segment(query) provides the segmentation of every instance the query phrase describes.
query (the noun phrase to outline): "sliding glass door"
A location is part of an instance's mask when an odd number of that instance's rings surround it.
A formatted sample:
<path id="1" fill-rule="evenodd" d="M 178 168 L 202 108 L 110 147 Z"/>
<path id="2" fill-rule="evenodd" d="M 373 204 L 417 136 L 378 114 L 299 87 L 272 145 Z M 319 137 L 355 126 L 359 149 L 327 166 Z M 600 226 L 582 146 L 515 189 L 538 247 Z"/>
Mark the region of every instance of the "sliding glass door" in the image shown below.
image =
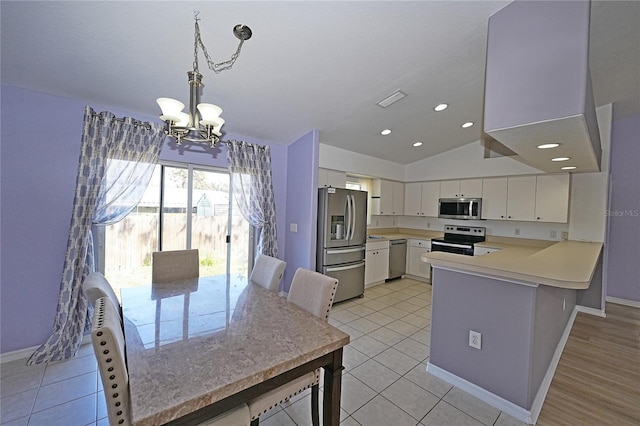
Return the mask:
<path id="1" fill-rule="evenodd" d="M 151 283 L 152 252 L 196 248 L 200 251 L 200 276 L 226 274 L 242 277 L 247 276 L 253 245 L 251 227 L 236 207 L 230 187 L 229 174 L 224 170 L 179 164 L 163 164 L 157 166 L 151 182 L 138 206 L 122 221 L 98 230 L 103 249 L 99 256 L 99 268 L 115 288 Z"/>

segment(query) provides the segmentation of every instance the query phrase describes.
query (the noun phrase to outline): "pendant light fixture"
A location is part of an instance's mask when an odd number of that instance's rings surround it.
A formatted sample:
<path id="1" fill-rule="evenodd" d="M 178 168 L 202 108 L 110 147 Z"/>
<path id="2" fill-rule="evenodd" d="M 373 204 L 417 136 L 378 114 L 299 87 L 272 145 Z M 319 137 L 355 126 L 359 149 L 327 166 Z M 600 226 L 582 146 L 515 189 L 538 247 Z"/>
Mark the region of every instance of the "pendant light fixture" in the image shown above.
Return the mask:
<path id="1" fill-rule="evenodd" d="M 183 141 L 194 142 L 208 142 L 213 148 L 220 140 L 221 128 L 225 121 L 220 116 L 223 110 L 217 105 L 200 102 L 202 87 L 202 76 L 199 72 L 198 65 L 198 48 L 201 47 L 207 61 L 208 67 L 217 74 L 225 70 L 231 69 L 239 55 L 244 42 L 252 37 L 252 30 L 247 26 L 239 24 L 234 27 L 233 32 L 236 38 L 240 41 L 235 53 L 227 61 L 216 63 L 212 61 L 201 39 L 199 25 L 198 10 L 194 11 L 195 29 L 194 55 L 193 70 L 187 72 L 190 89 L 190 96 L 188 113 L 183 111 L 185 107 L 184 103 L 171 98 L 158 98 L 157 102 L 162 111 L 161 119 L 166 123 L 165 132 L 168 136 L 175 139 L 179 146 Z"/>

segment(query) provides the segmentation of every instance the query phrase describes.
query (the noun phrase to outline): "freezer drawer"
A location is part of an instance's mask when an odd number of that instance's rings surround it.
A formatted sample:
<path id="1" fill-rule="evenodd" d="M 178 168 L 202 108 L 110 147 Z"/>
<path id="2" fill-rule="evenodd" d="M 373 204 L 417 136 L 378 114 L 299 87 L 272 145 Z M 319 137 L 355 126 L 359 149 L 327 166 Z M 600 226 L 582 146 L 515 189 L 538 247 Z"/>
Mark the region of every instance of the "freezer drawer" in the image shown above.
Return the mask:
<path id="1" fill-rule="evenodd" d="M 365 257 L 365 245 L 352 247 L 324 249 L 319 264 L 324 265 L 338 265 L 356 262 L 363 260 Z"/>
<path id="2" fill-rule="evenodd" d="M 347 264 L 332 266 L 324 266 L 322 269 L 322 273 L 339 280 L 338 286 L 334 300 L 334 303 L 360 296 L 364 294 L 364 284 L 365 262 L 363 261 Z"/>

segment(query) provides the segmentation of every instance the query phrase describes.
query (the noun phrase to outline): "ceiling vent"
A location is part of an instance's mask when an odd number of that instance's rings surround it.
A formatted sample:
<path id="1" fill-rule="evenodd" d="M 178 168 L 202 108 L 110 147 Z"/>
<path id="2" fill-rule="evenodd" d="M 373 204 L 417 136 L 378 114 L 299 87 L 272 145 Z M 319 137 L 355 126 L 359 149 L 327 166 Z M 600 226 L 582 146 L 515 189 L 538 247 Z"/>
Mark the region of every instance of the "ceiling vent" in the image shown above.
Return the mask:
<path id="1" fill-rule="evenodd" d="M 381 100 L 376 103 L 379 107 L 385 108 L 402 99 L 407 96 L 406 94 L 399 90 L 397 90 L 397 91 L 385 98 Z"/>

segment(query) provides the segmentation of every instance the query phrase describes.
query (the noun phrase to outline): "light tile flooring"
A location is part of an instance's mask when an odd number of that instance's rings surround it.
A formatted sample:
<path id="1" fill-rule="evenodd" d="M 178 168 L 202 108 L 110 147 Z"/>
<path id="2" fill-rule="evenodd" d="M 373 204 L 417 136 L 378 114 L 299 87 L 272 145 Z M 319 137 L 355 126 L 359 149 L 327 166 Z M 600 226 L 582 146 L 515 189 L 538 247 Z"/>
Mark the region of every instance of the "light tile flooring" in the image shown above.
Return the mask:
<path id="1" fill-rule="evenodd" d="M 364 297 L 336 304 L 331 313 L 330 322 L 351 335 L 351 342 L 344 350 L 344 372 L 342 385 L 341 424 L 349 426 L 456 425 L 524 425 L 516 420 L 470 395 L 426 373 L 426 363 L 429 357 L 431 285 L 408 279 L 401 279 L 367 289 Z M 91 345 L 84 345 L 77 357 L 68 361 L 44 366 L 26 367 L 23 360 L 2 364 L 0 387 L 0 425 L 99 426 L 108 424 L 103 391 Z M 306 392 L 262 416 L 260 424 L 264 426 L 310 425 L 310 394 Z"/>

